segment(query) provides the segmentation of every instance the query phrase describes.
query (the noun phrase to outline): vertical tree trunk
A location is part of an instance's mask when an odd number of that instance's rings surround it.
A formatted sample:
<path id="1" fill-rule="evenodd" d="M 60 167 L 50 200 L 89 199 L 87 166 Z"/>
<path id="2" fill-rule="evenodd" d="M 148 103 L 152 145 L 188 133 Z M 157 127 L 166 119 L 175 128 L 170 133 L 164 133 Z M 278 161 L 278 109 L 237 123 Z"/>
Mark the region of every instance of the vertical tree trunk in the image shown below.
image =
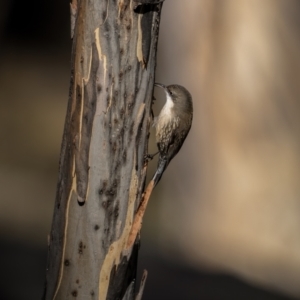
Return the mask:
<path id="1" fill-rule="evenodd" d="M 45 292 L 44 299 L 134 299 L 138 248 L 138 240 L 131 249 L 126 249 L 126 244 L 131 227 L 134 214 L 144 189 L 146 172 L 144 157 L 147 152 L 148 134 L 154 78 L 156 50 L 161 7 L 161 3 L 143 4 L 129 0 L 78 0 L 72 0 L 71 13 L 75 26 L 73 38 L 72 67 L 69 101 L 61 152 L 59 178 L 50 240 Z"/>

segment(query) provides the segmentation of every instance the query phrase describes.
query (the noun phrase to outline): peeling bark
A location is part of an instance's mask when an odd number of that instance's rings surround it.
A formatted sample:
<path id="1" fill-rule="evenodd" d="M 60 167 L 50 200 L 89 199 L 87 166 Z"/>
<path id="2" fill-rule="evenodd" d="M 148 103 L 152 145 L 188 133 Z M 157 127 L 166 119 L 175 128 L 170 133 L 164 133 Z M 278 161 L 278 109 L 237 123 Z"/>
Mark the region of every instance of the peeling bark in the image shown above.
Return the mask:
<path id="1" fill-rule="evenodd" d="M 153 88 L 157 42 L 161 8 L 162 4 L 148 4 L 136 3 L 131 0 L 75 1 L 71 3 L 73 33 L 72 66 L 69 100 L 61 151 L 58 185 L 49 248 L 48 263 L 44 299 L 134 299 L 136 270 L 139 244 L 138 239 L 130 249 L 125 249 L 136 209 L 139 204 L 145 186 L 146 168 L 144 158 L 147 153 L 148 136 Z"/>

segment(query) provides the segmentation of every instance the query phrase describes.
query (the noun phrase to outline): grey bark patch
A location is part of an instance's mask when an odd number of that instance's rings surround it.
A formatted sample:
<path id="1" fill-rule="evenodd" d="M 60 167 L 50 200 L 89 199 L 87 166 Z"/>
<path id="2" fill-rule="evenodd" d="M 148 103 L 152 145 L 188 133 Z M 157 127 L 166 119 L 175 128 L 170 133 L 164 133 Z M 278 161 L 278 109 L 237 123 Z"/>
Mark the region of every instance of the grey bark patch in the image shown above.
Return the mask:
<path id="1" fill-rule="evenodd" d="M 135 286 L 136 271 L 136 267 L 138 255 L 139 244 L 135 244 L 132 251 L 129 261 L 126 256 L 122 257 L 120 262 L 118 266 L 115 265 L 111 271 L 109 288 L 106 299 L 109 300 L 122 299 L 126 292 L 128 286 L 133 282 Z"/>

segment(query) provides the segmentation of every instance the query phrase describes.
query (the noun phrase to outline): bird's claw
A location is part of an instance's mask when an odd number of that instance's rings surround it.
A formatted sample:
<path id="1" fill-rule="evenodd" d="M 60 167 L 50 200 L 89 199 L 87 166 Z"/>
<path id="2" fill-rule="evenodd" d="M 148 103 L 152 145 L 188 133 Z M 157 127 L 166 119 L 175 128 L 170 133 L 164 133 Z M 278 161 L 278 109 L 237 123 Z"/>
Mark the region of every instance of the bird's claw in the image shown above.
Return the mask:
<path id="1" fill-rule="evenodd" d="M 148 154 L 144 156 L 144 161 L 147 163 L 153 159 L 154 155 Z"/>
<path id="2" fill-rule="evenodd" d="M 144 156 L 144 160 L 146 164 L 147 163 L 153 159 L 159 152 L 160 151 L 157 152 L 153 154 L 148 154 Z"/>

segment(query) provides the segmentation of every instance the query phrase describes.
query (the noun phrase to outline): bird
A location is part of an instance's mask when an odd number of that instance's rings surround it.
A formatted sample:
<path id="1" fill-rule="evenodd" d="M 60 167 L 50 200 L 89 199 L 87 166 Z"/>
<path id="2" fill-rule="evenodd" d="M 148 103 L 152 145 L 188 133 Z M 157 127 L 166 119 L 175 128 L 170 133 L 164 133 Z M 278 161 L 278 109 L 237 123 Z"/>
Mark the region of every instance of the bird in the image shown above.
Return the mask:
<path id="1" fill-rule="evenodd" d="M 153 125 L 156 129 L 156 141 L 159 152 L 159 156 L 157 168 L 152 180 L 155 187 L 157 185 L 170 162 L 180 150 L 191 128 L 193 117 L 193 106 L 192 97 L 189 91 L 183 86 L 176 84 L 169 85 L 167 86 L 159 83 L 155 83 L 155 86 L 162 88 L 165 92 L 166 96 L 166 102 L 155 121 Z"/>
<path id="2" fill-rule="evenodd" d="M 152 192 L 154 188 L 160 180 L 169 163 L 180 150 L 191 128 L 193 116 L 193 109 L 192 96 L 186 88 L 178 84 L 174 84 L 166 86 L 162 84 L 155 83 L 156 86 L 163 88 L 166 94 L 166 102 L 157 118 L 155 118 L 153 126 L 156 126 L 156 141 L 158 148 L 159 157 L 156 171 L 153 177 L 150 181 L 144 193 L 134 217 L 134 218 L 127 242 L 127 250 L 132 247 L 141 228 L 144 215 Z M 152 159 L 155 154 L 153 155 L 147 155 L 146 159 Z"/>

